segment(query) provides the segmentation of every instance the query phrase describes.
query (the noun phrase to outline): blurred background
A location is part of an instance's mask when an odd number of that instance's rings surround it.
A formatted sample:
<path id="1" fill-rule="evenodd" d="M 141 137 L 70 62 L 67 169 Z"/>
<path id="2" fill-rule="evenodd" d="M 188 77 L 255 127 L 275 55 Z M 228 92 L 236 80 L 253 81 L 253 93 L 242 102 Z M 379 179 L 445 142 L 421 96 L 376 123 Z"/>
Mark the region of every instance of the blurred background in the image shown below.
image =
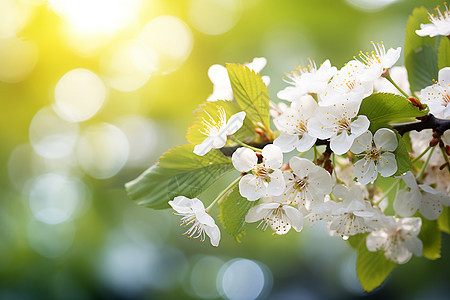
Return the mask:
<path id="1" fill-rule="evenodd" d="M 169 210 L 155 211 L 138 206 L 126 196 L 124 185 L 154 163 L 161 154 L 171 147 L 185 143 L 184 135 L 193 118 L 192 110 L 212 93 L 212 84 L 206 74 L 210 65 L 231 62 L 247 63 L 255 57 L 267 57 L 268 63 L 261 73 L 271 76 L 270 95 L 276 102 L 276 92 L 287 85 L 282 81 L 283 74 L 308 63 L 308 56 L 320 63 L 329 58 L 338 69 L 361 50 L 370 50 L 370 41 L 383 41 L 388 48 L 402 46 L 407 18 L 414 8 L 423 4 L 430 10 L 441 2 L 408 0 L 328 0 L 324 1 L 216 0 L 47 0 L 0 0 L 0 299 L 214 299 L 222 297 L 232 299 L 335 299 L 395 297 L 399 299 L 445 299 L 449 296 L 450 238 L 443 235 L 442 259 L 434 261 L 414 257 L 407 265 L 398 267 L 383 286 L 369 295 L 363 293 L 355 273 L 356 254 L 341 239 L 329 237 L 323 228 L 317 227 L 280 237 L 254 230 L 255 224 L 248 226 L 247 234 L 239 244 L 223 231 L 220 248 L 182 237 L 178 219 Z M 210 190 L 200 198 L 207 204 L 218 190 Z"/>

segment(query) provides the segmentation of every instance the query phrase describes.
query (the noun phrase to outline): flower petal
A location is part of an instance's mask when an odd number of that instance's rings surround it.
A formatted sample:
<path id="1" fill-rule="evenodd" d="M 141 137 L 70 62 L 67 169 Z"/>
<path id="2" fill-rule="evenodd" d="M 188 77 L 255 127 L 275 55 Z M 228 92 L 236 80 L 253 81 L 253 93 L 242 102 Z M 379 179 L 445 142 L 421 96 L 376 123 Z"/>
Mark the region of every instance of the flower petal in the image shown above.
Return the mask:
<path id="1" fill-rule="evenodd" d="M 377 177 L 377 169 L 373 160 L 371 160 L 361 159 L 354 164 L 354 173 L 357 178 L 358 182 L 362 184 L 368 184 L 369 182 L 373 182 Z"/>
<path id="2" fill-rule="evenodd" d="M 318 138 L 313 137 L 307 133 L 304 133 L 301 137 L 297 142 L 296 145 L 296 149 L 300 152 L 305 152 L 309 150 L 315 143 L 317 139 Z"/>
<path id="3" fill-rule="evenodd" d="M 283 163 L 283 155 L 281 150 L 278 146 L 271 144 L 267 144 L 262 150 L 262 154 L 265 166 L 272 169 L 277 169 L 281 167 Z"/>
<path id="4" fill-rule="evenodd" d="M 383 248 L 383 247 L 386 243 L 389 237 L 389 235 L 383 230 L 379 230 L 377 231 L 372 232 L 367 236 L 366 241 L 366 245 L 368 250 L 372 252 L 378 251 L 379 250 Z"/>
<path id="5" fill-rule="evenodd" d="M 298 232 L 302 231 L 303 223 L 303 216 L 299 210 L 291 206 L 287 205 L 283 205 L 282 209 L 283 209 L 288 219 L 289 224 Z"/>
<path id="6" fill-rule="evenodd" d="M 257 157 L 255 153 L 255 152 L 250 149 L 243 147 L 241 147 L 234 152 L 232 156 L 232 161 L 233 165 L 237 170 L 241 172 L 245 172 L 250 170 L 256 166 L 257 162 Z"/>
<path id="7" fill-rule="evenodd" d="M 314 170 L 317 166 L 309 160 L 307 159 L 295 156 L 290 159 L 289 164 L 295 175 L 302 179 L 307 176 L 310 172 Z"/>
<path id="8" fill-rule="evenodd" d="M 397 164 L 394 153 L 387 152 L 382 154 L 381 154 L 378 161 L 377 169 L 380 174 L 384 177 L 388 177 L 395 174 L 397 171 Z"/>
<path id="9" fill-rule="evenodd" d="M 279 147 L 282 151 L 283 152 L 289 152 L 293 150 L 294 149 L 296 144 L 298 143 L 299 139 L 297 135 L 291 135 L 284 132 L 281 132 L 279 136 L 274 140 L 273 144 Z"/>
<path id="10" fill-rule="evenodd" d="M 369 131 L 367 131 L 361 135 L 354 140 L 350 150 L 353 153 L 358 154 L 362 152 L 367 152 L 371 150 L 372 148 L 372 133 Z"/>
<path id="11" fill-rule="evenodd" d="M 397 148 L 398 144 L 397 138 L 395 133 L 391 130 L 386 128 L 382 128 L 378 130 L 377 130 L 374 136 L 374 142 L 376 146 L 379 150 L 388 151 L 392 152 Z"/>
<path id="12" fill-rule="evenodd" d="M 246 174 L 248 175 L 243 176 L 240 181 L 239 184 L 239 189 L 241 196 L 246 198 L 250 201 L 254 201 L 260 198 L 266 194 L 266 189 L 263 185 L 262 187 L 259 183 L 259 180 L 256 176 L 251 174 Z"/>
<path id="13" fill-rule="evenodd" d="M 370 126 L 370 122 L 367 117 L 363 115 L 359 115 L 357 119 L 353 121 L 350 125 L 351 130 L 351 134 L 353 137 L 354 138 L 358 137 L 368 130 L 369 126 Z"/>
<path id="14" fill-rule="evenodd" d="M 416 192 L 410 191 L 404 189 L 398 191 L 395 197 L 393 204 L 394 209 L 396 213 L 402 217 L 410 217 L 416 212 L 419 207 L 422 200 L 421 194 Z"/>
<path id="15" fill-rule="evenodd" d="M 332 136 L 330 140 L 330 147 L 333 152 L 338 155 L 341 155 L 345 153 L 349 150 L 353 143 L 354 139 L 349 136 L 346 131 L 344 131 L 338 135 Z"/>
<path id="16" fill-rule="evenodd" d="M 285 190 L 286 188 L 286 184 L 281 170 L 277 169 L 273 173 L 269 175 L 270 179 L 271 179 L 267 187 L 267 193 L 271 196 L 278 196 L 282 194 Z"/>
<path id="17" fill-rule="evenodd" d="M 217 247 L 219 244 L 221 236 L 220 230 L 216 224 L 213 225 L 215 226 L 206 226 L 205 229 L 206 234 L 210 237 L 210 241 L 213 246 Z"/>
<path id="18" fill-rule="evenodd" d="M 244 111 L 241 111 L 231 116 L 226 125 L 223 132 L 227 135 L 232 135 L 242 127 L 246 114 Z"/>

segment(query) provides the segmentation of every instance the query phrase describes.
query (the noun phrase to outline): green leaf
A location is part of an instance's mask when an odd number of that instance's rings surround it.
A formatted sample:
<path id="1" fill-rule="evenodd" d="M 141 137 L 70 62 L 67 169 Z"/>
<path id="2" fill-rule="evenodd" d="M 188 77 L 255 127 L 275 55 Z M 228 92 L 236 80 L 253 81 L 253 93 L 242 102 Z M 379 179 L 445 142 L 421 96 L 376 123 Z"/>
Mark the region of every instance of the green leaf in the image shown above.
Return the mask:
<path id="1" fill-rule="evenodd" d="M 444 205 L 442 214 L 440 216 L 437 221 L 438 221 L 439 229 L 442 231 L 448 233 L 446 234 L 450 234 L 450 207 L 445 207 Z"/>
<path id="2" fill-rule="evenodd" d="M 393 122 L 409 118 L 421 117 L 427 114 L 429 110 L 420 110 L 412 104 L 404 97 L 389 93 L 375 93 L 363 99 L 358 114 L 367 116 L 370 122 L 370 131 L 375 132 L 378 128 L 387 127 L 387 124 Z"/>
<path id="3" fill-rule="evenodd" d="M 433 79 L 437 80 L 438 76 L 438 61 L 437 54 L 435 49 L 428 45 L 424 45 L 423 47 L 418 49 L 417 52 L 413 52 L 406 58 L 405 65 L 408 71 L 408 77 L 411 87 L 411 91 L 419 91 L 424 88 L 433 84 L 434 84 Z"/>
<path id="4" fill-rule="evenodd" d="M 268 131 L 270 129 L 269 100 L 268 91 L 267 87 L 262 80 L 259 74 L 256 73 L 248 68 L 238 64 L 227 64 L 226 66 L 229 76 L 235 100 L 240 107 L 247 113 L 247 117 L 255 123 L 264 128 Z"/>
<path id="5" fill-rule="evenodd" d="M 393 152 L 395 156 L 397 164 L 397 171 L 394 176 L 398 176 L 412 169 L 412 165 L 407 148 L 407 147 L 401 135 L 395 130 L 394 131 L 396 134 L 398 142 L 398 145 L 395 151 Z"/>
<path id="6" fill-rule="evenodd" d="M 436 45 L 438 38 L 424 37 L 418 36 L 415 31 L 420 28 L 420 24 L 429 23 L 427 10 L 423 7 L 415 9 L 410 17 L 409 17 L 406 28 L 405 45 L 405 65 L 407 69 L 411 90 L 412 92 L 419 91 L 425 87 L 433 84 L 432 79 L 436 79 L 438 70 L 437 63 L 437 47 Z"/>
<path id="7" fill-rule="evenodd" d="M 230 159 L 225 156 L 218 150 L 214 149 L 202 157 L 193 153 L 194 145 L 183 145 L 170 150 L 162 156 L 158 162 L 143 173 L 139 177 L 125 185 L 128 195 L 139 204 L 150 208 L 159 209 L 169 208 L 168 201 L 177 196 L 182 195 L 190 198 L 194 198 L 225 173 L 234 169 Z"/>
<path id="8" fill-rule="evenodd" d="M 357 250 L 358 254 L 356 266 L 357 275 L 361 285 L 365 291 L 369 292 L 380 286 L 396 266 L 396 264 L 386 259 L 384 254 L 382 251 L 372 252 L 368 251 L 366 244 L 366 238 L 367 234 L 361 234 L 350 238 L 349 237 L 349 242 L 353 249 Z"/>
<path id="9" fill-rule="evenodd" d="M 450 67 L 450 39 L 448 38 L 442 38 L 438 49 L 438 68 L 441 69 L 446 67 Z"/>
<path id="10" fill-rule="evenodd" d="M 230 234 L 239 242 L 241 237 L 245 234 L 245 230 L 246 226 L 245 217 L 249 209 L 257 204 L 257 201 L 249 201 L 245 198 L 241 196 L 239 190 L 238 185 L 219 203 L 220 212 L 219 213 L 219 218 L 221 221 L 226 232 Z"/>
<path id="11" fill-rule="evenodd" d="M 420 232 L 418 236 L 422 241 L 423 245 L 423 256 L 430 260 L 434 260 L 440 258 L 441 240 L 441 232 L 440 232 L 437 220 L 432 221 L 425 219 L 427 218 L 422 217 L 422 227 Z"/>
<path id="12" fill-rule="evenodd" d="M 200 132 L 205 130 L 202 120 L 204 119 L 209 122 L 210 120 L 210 116 L 216 121 L 218 121 L 218 116 L 217 116 L 219 107 L 223 107 L 225 109 L 227 120 L 233 115 L 243 110 L 234 102 L 223 100 L 218 101 L 201 103 L 198 108 L 194 111 L 195 117 L 194 123 L 189 127 L 186 136 L 187 141 L 191 143 L 196 145 L 202 143 L 206 136 Z M 238 139 L 243 140 L 255 135 L 254 127 L 251 121 L 247 118 L 245 118 L 243 126 L 234 134 Z"/>
<path id="13" fill-rule="evenodd" d="M 411 153 L 413 152 L 411 140 L 410 136 L 410 132 L 405 132 L 402 137 L 404 144 L 405 142 L 406 150 Z"/>

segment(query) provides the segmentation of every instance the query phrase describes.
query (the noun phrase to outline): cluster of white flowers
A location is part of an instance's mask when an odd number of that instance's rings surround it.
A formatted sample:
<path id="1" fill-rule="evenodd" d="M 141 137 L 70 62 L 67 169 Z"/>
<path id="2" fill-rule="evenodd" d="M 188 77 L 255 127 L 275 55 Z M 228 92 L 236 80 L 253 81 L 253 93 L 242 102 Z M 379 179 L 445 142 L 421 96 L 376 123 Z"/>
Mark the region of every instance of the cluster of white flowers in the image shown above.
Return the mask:
<path id="1" fill-rule="evenodd" d="M 211 150 L 221 148 L 226 145 L 239 146 L 232 155 L 232 164 L 241 174 L 238 187 L 241 196 L 249 201 L 261 201 L 247 212 L 245 219 L 247 223 L 260 222 L 257 227 L 264 230 L 269 227 L 278 235 L 286 234 L 292 228 L 298 232 L 302 230 L 304 221 L 310 223 L 325 222 L 330 235 L 338 235 L 345 239 L 356 234 L 367 233 L 366 244 L 369 251 L 383 251 L 387 259 L 397 263 L 406 263 L 413 254 L 420 256 L 422 252 L 422 241 L 417 237 L 421 228 L 421 218 L 412 216 L 418 211 L 425 219 L 434 220 L 441 214 L 443 205 L 450 206 L 450 196 L 425 184 L 419 184 L 412 171 L 397 177 L 394 186 L 407 186 L 398 190 L 393 204 L 396 216 L 389 216 L 384 213 L 385 205 L 381 204 L 386 197 L 372 186 L 372 194 L 369 198 L 368 184 L 374 183 L 379 174 L 383 177 L 392 177 L 397 173 L 398 167 L 395 153 L 399 144 L 397 134 L 389 128 L 380 128 L 373 132 L 369 130 L 370 122 L 366 116 L 358 114 L 363 99 L 377 90 L 387 89 L 384 78 L 400 57 L 401 47 L 386 50 L 383 43 L 373 43 L 373 52 L 360 52 L 359 57 L 348 62 L 339 70 L 326 60 L 319 67 L 311 59 L 308 66 L 286 75 L 285 82 L 291 85 L 277 93 L 278 98 L 288 101 L 290 106 L 280 103 L 273 113 L 275 126 L 279 130 L 273 143 L 265 145 L 263 149 L 257 149 L 235 139 L 228 139 L 243 126 L 246 112 L 238 112 L 227 120 L 225 109 L 218 107 L 217 116 L 203 121 L 205 141 L 195 147 L 194 153 L 203 156 Z M 182 218 L 182 226 L 193 225 L 186 233 L 190 237 L 200 237 L 203 241 L 206 235 L 210 236 L 212 245 L 217 246 L 220 238 L 220 231 L 200 200 L 179 196 L 169 203 Z M 450 118 L 450 67 L 439 71 L 439 80 L 433 85 L 422 90 L 419 97 L 437 117 Z M 215 89 L 207 101 L 224 100 L 233 100 L 233 93 L 226 68 L 215 64 L 208 72 Z M 335 155 L 341 155 L 346 164 L 352 164 L 354 181 L 344 186 L 338 175 L 343 163 L 336 159 Z M 255 58 L 247 67 L 259 73 L 266 63 L 265 58 Z M 313 161 L 300 157 L 310 150 L 319 155 Z M 406 82 L 405 89 L 409 90 L 404 69 L 399 68 L 398 80 Z M 317 143 L 329 146 L 325 152 L 319 153 Z M 447 12 L 437 21 L 448 22 Z M 282 157 L 289 152 L 290 159 L 286 163 Z M 430 31 L 427 26 L 419 32 Z M 268 85 L 268 77 L 264 81 Z"/>

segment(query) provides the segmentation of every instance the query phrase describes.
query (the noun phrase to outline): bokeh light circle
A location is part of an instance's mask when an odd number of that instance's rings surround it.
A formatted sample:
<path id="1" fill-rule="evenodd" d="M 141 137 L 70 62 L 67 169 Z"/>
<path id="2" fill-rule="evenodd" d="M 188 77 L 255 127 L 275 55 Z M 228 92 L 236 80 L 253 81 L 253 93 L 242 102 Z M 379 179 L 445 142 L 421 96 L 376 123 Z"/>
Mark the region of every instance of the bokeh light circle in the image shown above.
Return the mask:
<path id="1" fill-rule="evenodd" d="M 58 224 L 72 219 L 81 209 L 89 196 L 88 190 L 85 184 L 77 178 L 70 178 L 64 175 L 55 173 L 48 173 L 37 177 L 33 182 L 29 194 L 29 198 L 30 208 L 36 219 L 48 224 Z"/>
<path id="2" fill-rule="evenodd" d="M 127 166 L 134 167 L 141 167 L 144 165 L 150 165 L 157 159 L 155 151 L 161 141 L 157 125 L 149 119 L 138 115 L 129 115 L 118 118 L 114 123 L 116 125 L 126 134 L 130 147 L 130 154 L 127 162 Z"/>
<path id="3" fill-rule="evenodd" d="M 257 299 L 263 292 L 267 281 L 265 277 L 264 270 L 254 261 L 246 259 L 234 259 L 224 265 L 217 279 L 218 290 L 222 292 L 223 296 L 231 300 L 244 300 Z"/>
<path id="4" fill-rule="evenodd" d="M 54 108 L 57 114 L 63 119 L 72 122 L 77 122 L 86 121 L 96 114 L 103 104 L 106 97 L 106 89 L 102 80 L 94 73 L 86 69 L 79 68 L 70 71 L 63 76 L 56 85 L 55 92 L 55 99 Z"/>
<path id="5" fill-rule="evenodd" d="M 190 292 L 196 296 L 205 299 L 210 299 L 217 298 L 220 296 L 216 286 L 216 278 L 218 273 L 222 267 L 224 263 L 222 259 L 212 256 L 201 256 L 196 258 L 195 264 L 194 264 L 190 273 L 189 283 L 190 287 Z"/>
<path id="6" fill-rule="evenodd" d="M 0 40 L 3 39 L 12 37 L 19 33 L 21 29 L 25 26 L 29 18 L 30 14 L 30 10 L 29 6 L 22 1 L 14 0 L 0 0 Z"/>
<path id="7" fill-rule="evenodd" d="M 149 21 L 142 30 L 139 35 L 139 39 L 153 49 L 158 56 L 159 66 L 159 72 L 163 73 L 163 74 L 171 72 L 177 69 L 189 56 L 193 47 L 193 35 L 188 25 L 178 18 L 170 15 L 161 15 Z"/>
<path id="8" fill-rule="evenodd" d="M 30 124 L 29 133 L 30 142 L 37 153 L 43 157 L 52 159 L 65 157 L 71 153 L 75 145 L 78 135 L 78 124 L 65 121 L 58 117 L 51 108 L 45 107 L 36 113 Z"/>
<path id="9" fill-rule="evenodd" d="M 0 39 L 0 81 L 10 83 L 14 83 L 22 81 L 27 78 L 34 68 L 38 59 L 38 49 L 35 43 L 31 41 L 25 41 L 15 37 L 5 39 Z"/>
<path id="10" fill-rule="evenodd" d="M 113 125 L 105 123 L 89 126 L 81 135 L 77 147 L 77 158 L 80 166 L 86 173 L 95 178 L 102 179 L 109 178 L 117 174 L 127 161 L 129 153 L 129 144 L 126 135 L 117 127 Z"/>
<path id="11" fill-rule="evenodd" d="M 75 234 L 75 227 L 72 222 L 67 222 L 59 224 L 48 224 L 40 222 L 33 218 L 28 225 L 27 234 L 29 243 L 32 249 L 43 256 L 50 258 L 56 258 L 61 256 L 71 247 Z"/>
<path id="12" fill-rule="evenodd" d="M 210 35 L 217 35 L 225 33 L 234 27 L 238 21 L 241 14 L 241 8 L 240 1 L 232 0 L 223 0 L 219 1 L 215 0 L 193 0 L 190 5 L 188 12 L 188 18 L 189 22 L 194 28 L 203 33 Z"/>
<path id="13" fill-rule="evenodd" d="M 144 85 L 148 80 L 153 72 L 155 72 L 158 68 L 157 54 L 153 50 L 153 49 L 141 41 L 137 40 L 131 40 L 127 41 L 124 41 L 112 47 L 106 52 L 103 55 L 100 62 L 100 68 L 102 76 L 110 87 L 122 91 L 133 91 L 138 89 Z"/>

